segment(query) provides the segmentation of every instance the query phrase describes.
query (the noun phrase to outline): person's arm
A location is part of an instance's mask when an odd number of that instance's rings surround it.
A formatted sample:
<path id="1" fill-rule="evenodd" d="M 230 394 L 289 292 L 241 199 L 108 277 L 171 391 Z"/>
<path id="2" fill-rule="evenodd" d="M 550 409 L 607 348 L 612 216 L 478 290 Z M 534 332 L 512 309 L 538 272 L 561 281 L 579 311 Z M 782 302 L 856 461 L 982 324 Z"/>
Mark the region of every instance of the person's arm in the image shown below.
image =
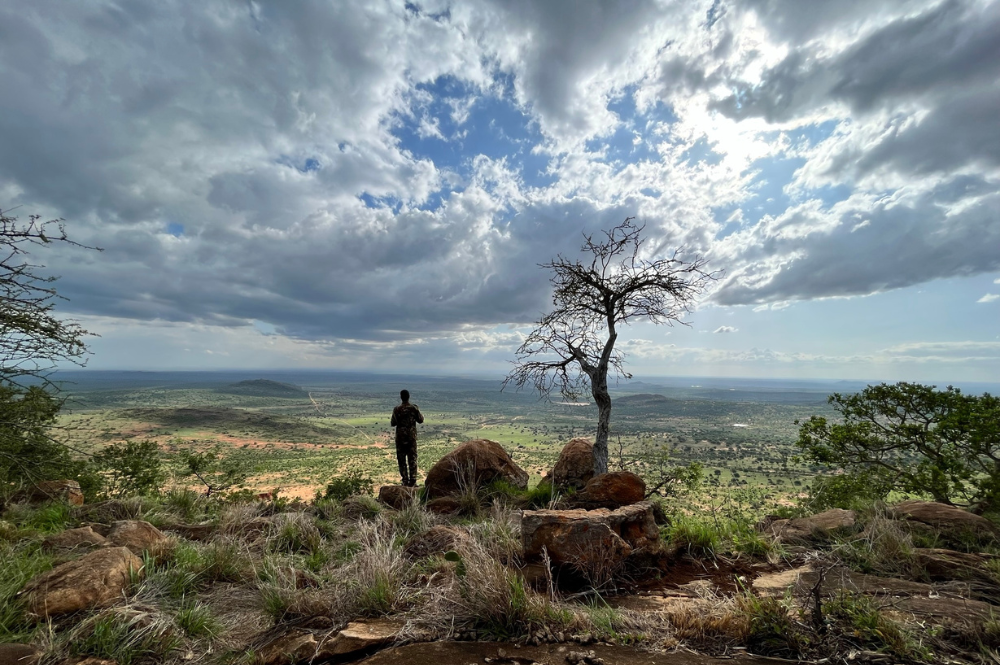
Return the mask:
<path id="1" fill-rule="evenodd" d="M 417 408 L 414 404 L 414 408 L 416 412 L 416 417 L 417 423 L 423 424 L 422 423 L 424 422 L 424 418 L 418 407 Z"/>
<path id="2" fill-rule="evenodd" d="M 391 420 L 390 422 L 390 426 L 393 427 L 397 426 L 396 411 L 395 407 L 392 412 Z"/>

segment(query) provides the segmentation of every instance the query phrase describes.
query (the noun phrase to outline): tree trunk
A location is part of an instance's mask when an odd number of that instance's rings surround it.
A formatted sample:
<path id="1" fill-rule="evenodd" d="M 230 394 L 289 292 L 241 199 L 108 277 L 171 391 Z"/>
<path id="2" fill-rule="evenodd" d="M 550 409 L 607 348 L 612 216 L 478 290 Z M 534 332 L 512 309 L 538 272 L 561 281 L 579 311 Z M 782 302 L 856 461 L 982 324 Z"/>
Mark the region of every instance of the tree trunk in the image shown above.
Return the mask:
<path id="1" fill-rule="evenodd" d="M 608 472 L 608 444 L 610 420 L 612 402 L 608 392 L 606 374 L 592 381 L 592 393 L 599 410 L 597 431 L 593 451 L 595 475 Z"/>

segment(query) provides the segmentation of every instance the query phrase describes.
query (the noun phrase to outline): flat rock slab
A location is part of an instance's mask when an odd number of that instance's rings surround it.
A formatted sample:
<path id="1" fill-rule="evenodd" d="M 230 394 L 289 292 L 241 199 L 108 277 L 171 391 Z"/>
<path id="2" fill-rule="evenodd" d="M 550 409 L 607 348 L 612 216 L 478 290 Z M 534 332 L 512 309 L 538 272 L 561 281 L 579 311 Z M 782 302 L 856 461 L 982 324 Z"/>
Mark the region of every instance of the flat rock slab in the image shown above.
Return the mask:
<path id="1" fill-rule="evenodd" d="M 368 650 L 391 644 L 395 640 L 403 626 L 402 622 L 387 620 L 372 619 L 364 621 L 351 622 L 323 647 L 321 654 L 331 656 L 341 656 Z"/>
<path id="2" fill-rule="evenodd" d="M 988 520 L 983 517 L 955 507 L 939 503 L 914 500 L 908 500 L 895 505 L 890 508 L 890 512 L 895 518 L 923 524 L 938 530 L 941 534 L 961 537 L 964 534 L 997 538 L 1000 534 L 1000 530 Z"/>
<path id="3" fill-rule="evenodd" d="M 592 651 L 608 665 L 787 665 L 795 661 L 752 656 L 718 659 L 703 655 L 684 652 L 652 653 L 629 647 L 594 645 L 585 646 L 564 644 L 516 647 L 509 643 L 481 642 L 431 642 L 408 645 L 385 650 L 360 662 L 366 665 L 459 665 L 482 664 L 488 662 L 497 665 L 509 665 L 535 663 L 546 665 L 567 665 L 567 657 L 571 652 Z M 504 651 L 504 658 L 499 657 L 500 650 Z"/>

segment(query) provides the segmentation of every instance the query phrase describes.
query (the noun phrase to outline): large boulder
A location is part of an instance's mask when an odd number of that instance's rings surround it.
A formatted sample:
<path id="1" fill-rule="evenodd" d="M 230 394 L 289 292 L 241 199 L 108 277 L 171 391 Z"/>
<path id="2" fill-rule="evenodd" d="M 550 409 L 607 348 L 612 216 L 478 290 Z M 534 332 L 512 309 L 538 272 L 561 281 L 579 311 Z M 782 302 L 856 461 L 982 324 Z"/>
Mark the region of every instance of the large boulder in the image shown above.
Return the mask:
<path id="1" fill-rule="evenodd" d="M 127 547 L 135 554 L 140 555 L 146 550 L 156 555 L 168 543 L 168 538 L 158 529 L 148 522 L 141 520 L 122 520 L 113 523 L 106 539 L 115 545 Z"/>
<path id="2" fill-rule="evenodd" d="M 48 537 L 42 543 L 42 548 L 49 551 L 68 550 L 80 548 L 91 548 L 102 547 L 108 544 L 107 539 L 88 526 L 78 528 L 68 529 Z"/>
<path id="3" fill-rule="evenodd" d="M 596 475 L 590 479 L 581 491 L 568 498 L 567 503 L 574 508 L 594 509 L 599 508 L 615 509 L 640 502 L 645 499 L 646 484 L 637 474 L 627 471 L 619 471 Z"/>
<path id="4" fill-rule="evenodd" d="M 378 500 L 387 506 L 396 510 L 403 510 L 413 505 L 418 499 L 418 489 L 415 487 L 411 487 L 400 485 L 385 485 L 379 488 Z"/>
<path id="5" fill-rule="evenodd" d="M 854 511 L 834 508 L 811 516 L 791 519 L 778 519 L 767 524 L 762 529 L 780 542 L 797 543 L 804 543 L 819 539 L 825 539 L 838 531 L 849 529 L 855 525 L 856 516 Z"/>
<path id="6" fill-rule="evenodd" d="M 969 537 L 978 538 L 1000 538 L 1000 530 L 987 519 L 956 507 L 940 503 L 915 500 L 907 500 L 890 508 L 890 514 L 895 518 L 926 526 L 939 533 L 947 539 L 962 540 Z"/>
<path id="7" fill-rule="evenodd" d="M 75 560 L 60 565 L 28 582 L 19 594 L 27 598 L 29 613 L 35 617 L 42 619 L 86 609 L 107 606 L 120 599 L 131 583 L 132 575 L 142 570 L 142 561 L 125 546 L 100 549 Z"/>
<path id="8" fill-rule="evenodd" d="M 580 509 L 523 511 L 521 529 L 525 560 L 541 560 L 543 546 L 554 564 L 578 565 L 581 559 L 590 556 L 607 556 L 610 564 L 615 565 L 635 550 L 652 546 L 659 541 L 659 530 L 655 523 L 652 504 L 645 501 L 612 511 L 606 509 L 586 510 Z"/>
<path id="9" fill-rule="evenodd" d="M 426 496 L 430 499 L 459 493 L 463 488 L 471 484 L 480 487 L 498 480 L 503 480 L 518 488 L 526 489 L 529 475 L 515 463 L 499 443 L 485 439 L 477 439 L 464 442 L 440 459 L 429 471 L 425 480 Z"/>
<path id="10" fill-rule="evenodd" d="M 552 484 L 559 490 L 573 489 L 580 490 L 594 477 L 593 444 L 586 438 L 573 438 L 564 446 L 554 467 L 551 476 Z"/>
<path id="11" fill-rule="evenodd" d="M 523 512 L 521 532 L 525 558 L 531 560 L 543 559 L 543 549 L 552 563 L 560 566 L 567 565 L 579 568 L 589 568 L 596 561 L 605 560 L 610 568 L 620 564 L 632 551 L 631 546 L 615 533 L 608 522 L 609 510 L 540 510 Z"/>
<path id="12" fill-rule="evenodd" d="M 12 501 L 17 502 L 39 503 L 56 500 L 77 506 L 84 504 L 84 497 L 79 482 L 71 480 L 54 480 L 50 481 L 42 481 L 30 488 L 16 493 L 12 497 Z"/>

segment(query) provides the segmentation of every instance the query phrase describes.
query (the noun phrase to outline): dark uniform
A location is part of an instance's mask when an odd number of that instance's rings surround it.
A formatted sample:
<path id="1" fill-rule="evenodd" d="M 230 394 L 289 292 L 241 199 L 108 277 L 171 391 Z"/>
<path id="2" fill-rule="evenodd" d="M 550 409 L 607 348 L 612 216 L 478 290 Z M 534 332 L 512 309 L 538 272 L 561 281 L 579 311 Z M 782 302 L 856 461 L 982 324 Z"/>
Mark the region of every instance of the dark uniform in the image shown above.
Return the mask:
<path id="1" fill-rule="evenodd" d="M 416 405 L 406 402 L 394 408 L 390 424 L 396 428 L 395 441 L 398 465 L 403 485 L 410 486 L 416 486 L 417 462 L 417 451 L 416 447 L 417 435 L 417 424 L 425 421 Z"/>

